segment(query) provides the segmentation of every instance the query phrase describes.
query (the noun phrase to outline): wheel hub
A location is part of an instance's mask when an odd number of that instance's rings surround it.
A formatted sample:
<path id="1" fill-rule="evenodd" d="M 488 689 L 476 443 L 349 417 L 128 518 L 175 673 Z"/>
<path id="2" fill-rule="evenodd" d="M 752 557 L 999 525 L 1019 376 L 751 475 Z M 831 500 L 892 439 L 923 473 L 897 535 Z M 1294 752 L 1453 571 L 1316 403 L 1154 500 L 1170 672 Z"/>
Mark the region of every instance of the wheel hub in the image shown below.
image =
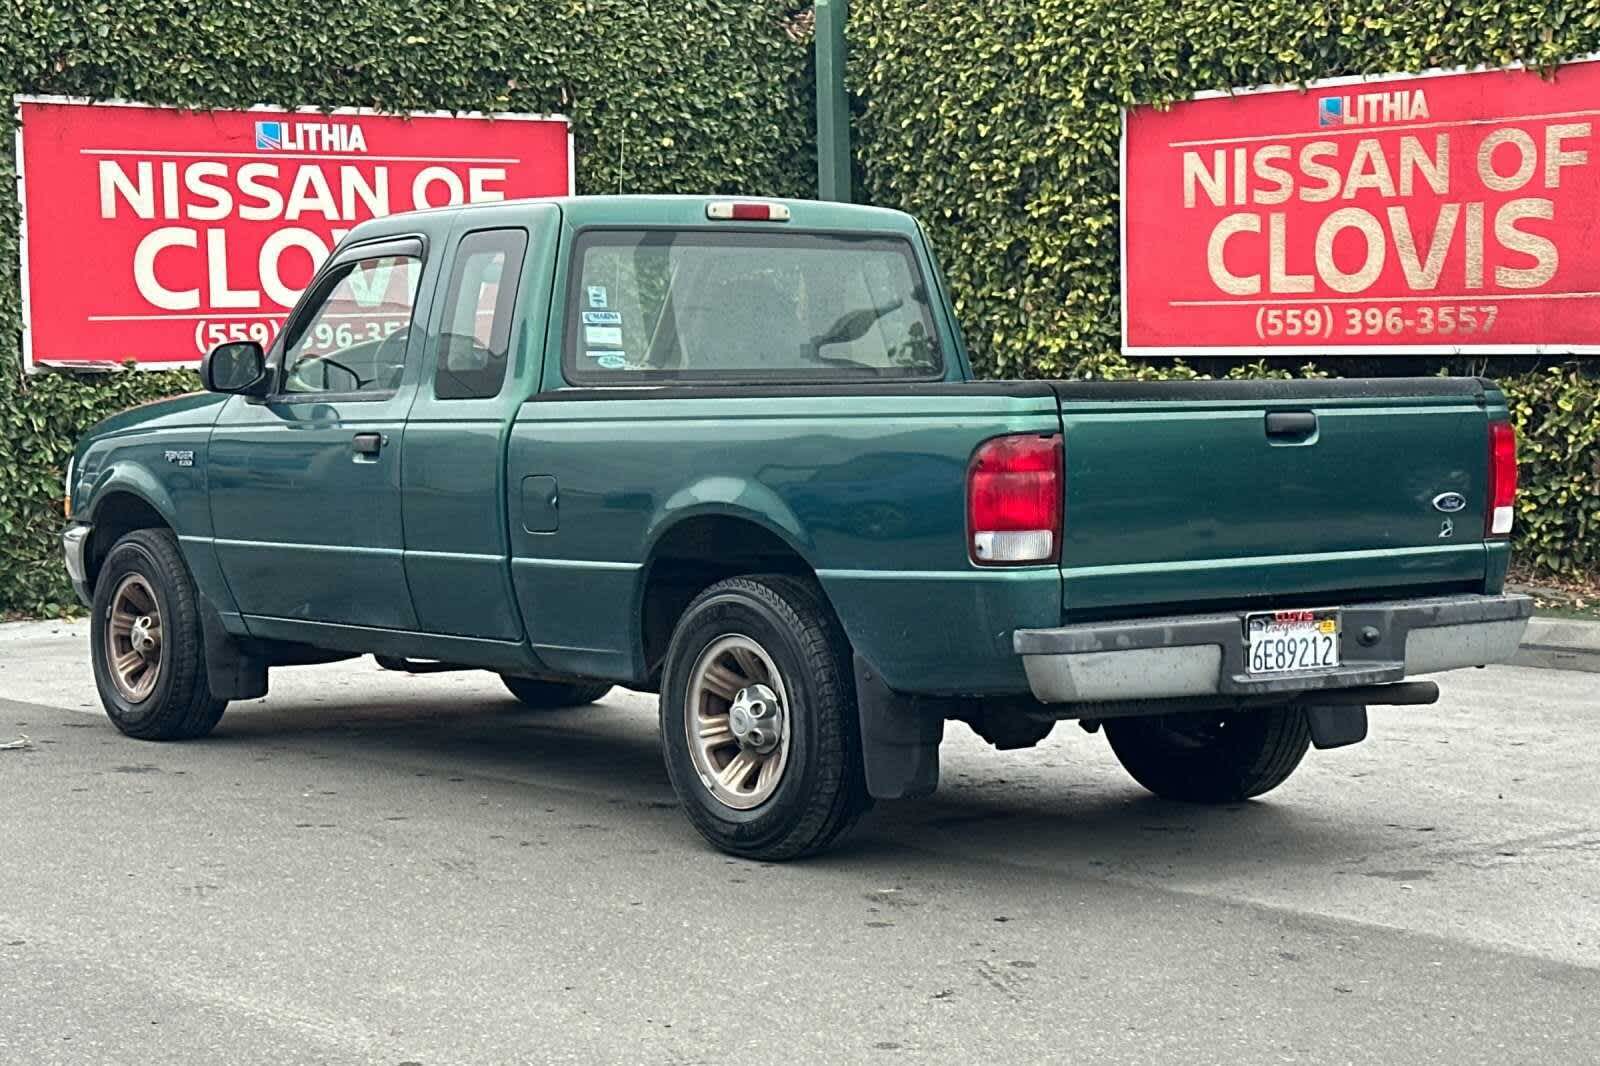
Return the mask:
<path id="1" fill-rule="evenodd" d="M 163 623 L 159 602 L 151 582 L 140 573 L 129 573 L 122 577 L 113 592 L 109 611 L 105 623 L 104 662 L 110 678 L 121 697 L 131 703 L 140 703 L 152 696 L 163 668 Z"/>
<path id="2" fill-rule="evenodd" d="M 780 699 L 774 691 L 766 685 L 757 683 L 739 689 L 729 708 L 729 723 L 731 731 L 742 749 L 759 754 L 768 754 L 776 748 L 782 736 L 783 712 Z"/>
<path id="3" fill-rule="evenodd" d="M 154 620 L 149 616 L 141 616 L 134 621 L 130 629 L 130 642 L 135 650 L 142 656 L 148 658 L 150 654 L 156 650 L 159 640 L 154 630 Z"/>
<path id="4" fill-rule="evenodd" d="M 780 785 L 788 759 L 792 724 L 787 710 L 788 690 L 772 656 L 752 637 L 731 632 L 710 641 L 689 672 L 684 725 L 691 759 L 702 784 L 714 799 L 733 810 L 750 810 L 769 800 Z"/>

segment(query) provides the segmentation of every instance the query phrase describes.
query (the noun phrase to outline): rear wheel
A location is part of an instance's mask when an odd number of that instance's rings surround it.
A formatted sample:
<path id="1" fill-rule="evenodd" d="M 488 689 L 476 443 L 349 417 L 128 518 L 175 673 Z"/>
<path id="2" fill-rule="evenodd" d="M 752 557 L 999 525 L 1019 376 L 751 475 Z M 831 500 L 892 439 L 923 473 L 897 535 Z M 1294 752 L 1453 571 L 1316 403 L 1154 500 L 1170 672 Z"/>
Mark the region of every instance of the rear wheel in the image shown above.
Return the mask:
<path id="1" fill-rule="evenodd" d="M 613 686 L 609 683 L 598 681 L 555 681 L 502 675 L 501 678 L 507 689 L 524 705 L 533 709 L 555 709 L 578 706 L 596 702 L 607 694 Z"/>
<path id="2" fill-rule="evenodd" d="M 1242 713 L 1203 712 L 1106 720 L 1104 729 L 1114 753 L 1133 778 L 1150 791 L 1166 799 L 1200 803 L 1234 802 L 1266 793 L 1286 780 L 1299 764 L 1309 746 L 1310 732 L 1304 711 L 1298 705 Z"/>
<path id="3" fill-rule="evenodd" d="M 208 686 L 198 594 L 171 531 L 146 528 L 129 533 L 113 545 L 96 579 L 91 634 L 91 655 L 96 685 L 108 716 L 121 732 L 140 739 L 157 740 L 191 739 L 209 734 L 222 715 L 227 703 L 212 696 Z"/>
<path id="4" fill-rule="evenodd" d="M 821 850 L 852 826 L 870 804 L 865 785 L 849 644 L 815 584 L 784 575 L 732 578 L 711 586 L 690 604 L 676 626 L 665 663 L 660 704 L 663 744 L 669 777 L 693 825 L 715 846 L 734 855 L 770 860 L 791 859 Z"/>

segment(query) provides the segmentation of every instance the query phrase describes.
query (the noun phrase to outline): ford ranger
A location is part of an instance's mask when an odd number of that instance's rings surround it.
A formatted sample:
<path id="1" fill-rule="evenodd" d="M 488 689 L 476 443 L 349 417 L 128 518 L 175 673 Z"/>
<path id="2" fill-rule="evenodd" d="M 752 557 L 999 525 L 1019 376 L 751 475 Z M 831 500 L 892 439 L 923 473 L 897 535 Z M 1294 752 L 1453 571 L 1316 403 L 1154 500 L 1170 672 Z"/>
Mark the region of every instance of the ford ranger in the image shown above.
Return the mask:
<path id="1" fill-rule="evenodd" d="M 1414 677 L 1505 660 L 1517 646 L 1531 601 L 1504 593 L 1516 483 L 1515 444 L 1501 391 L 1479 378 L 1185 382 L 976 381 L 926 236 L 911 217 L 889 210 L 815 202 L 677 197 L 605 197 L 498 203 L 391 216 L 358 225 L 327 259 L 271 344 L 225 342 L 203 361 L 205 392 L 131 410 L 100 423 L 78 444 L 67 475 L 66 568 L 92 615 L 92 668 L 107 714 L 128 736 L 164 741 L 206 735 L 230 702 L 264 696 L 272 669 L 370 654 L 391 670 L 491 670 L 530 708 L 586 705 L 617 685 L 657 694 L 665 765 L 690 820 L 715 847 L 777 860 L 825 848 L 874 801 L 932 791 L 945 722 L 958 719 L 1001 749 L 1037 744 L 1063 719 L 1103 733 L 1131 776 L 1161 797 L 1204 803 L 1241 801 L 1282 784 L 1308 751 L 1363 740 L 1369 707 L 1433 702 L 1438 685 Z"/>

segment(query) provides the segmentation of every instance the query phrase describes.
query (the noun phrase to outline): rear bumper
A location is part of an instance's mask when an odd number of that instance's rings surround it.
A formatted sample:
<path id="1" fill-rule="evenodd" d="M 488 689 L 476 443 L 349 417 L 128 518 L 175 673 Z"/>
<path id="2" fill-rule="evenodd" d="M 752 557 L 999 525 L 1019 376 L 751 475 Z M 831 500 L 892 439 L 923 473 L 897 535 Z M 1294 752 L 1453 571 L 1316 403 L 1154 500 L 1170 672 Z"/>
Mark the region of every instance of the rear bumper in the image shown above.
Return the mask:
<path id="1" fill-rule="evenodd" d="M 1240 697 L 1386 684 L 1411 676 L 1504 661 L 1514 654 L 1532 611 L 1532 599 L 1519 595 L 1472 595 L 1360 604 L 1342 608 L 1340 668 L 1254 678 L 1246 672 L 1245 612 L 1133 620 L 1014 631 L 1012 646 L 1023 662 L 1033 696 L 1045 703 L 1115 702 L 1210 696 Z"/>

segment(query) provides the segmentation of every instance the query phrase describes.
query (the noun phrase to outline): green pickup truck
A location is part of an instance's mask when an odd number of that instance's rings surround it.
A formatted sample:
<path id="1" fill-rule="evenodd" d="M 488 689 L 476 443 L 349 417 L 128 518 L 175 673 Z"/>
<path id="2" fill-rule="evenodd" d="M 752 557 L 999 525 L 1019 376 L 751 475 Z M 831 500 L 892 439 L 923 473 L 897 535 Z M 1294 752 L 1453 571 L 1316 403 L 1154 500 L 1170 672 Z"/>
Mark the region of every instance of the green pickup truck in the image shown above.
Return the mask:
<path id="1" fill-rule="evenodd" d="M 1507 659 L 1527 622 L 1529 599 L 1503 593 L 1515 490 L 1515 446 L 1502 393 L 1481 378 L 1190 382 L 974 381 L 950 300 L 919 224 L 897 211 L 816 202 L 675 197 L 595 197 L 482 205 L 393 216 L 358 225 L 327 260 L 271 345 L 224 343 L 204 360 L 205 392 L 135 409 L 102 422 L 78 445 L 67 475 L 66 568 L 93 615 L 91 657 L 104 708 L 123 733 L 143 739 L 198 738 L 214 728 L 229 701 L 264 696 L 271 668 L 371 655 L 391 670 L 492 670 L 531 708 L 584 705 L 617 685 L 657 694 L 668 774 L 693 824 L 717 847 L 745 856 L 785 859 L 825 848 L 877 799 L 924 795 L 936 787 L 944 722 L 958 719 L 1001 749 L 1036 745 L 1062 719 L 1100 730 L 1136 781 L 1165 798 L 1233 802 L 1280 785 L 1307 752 L 1364 739 L 1368 706 L 1433 702 L 1438 686 L 1408 677 Z"/>

